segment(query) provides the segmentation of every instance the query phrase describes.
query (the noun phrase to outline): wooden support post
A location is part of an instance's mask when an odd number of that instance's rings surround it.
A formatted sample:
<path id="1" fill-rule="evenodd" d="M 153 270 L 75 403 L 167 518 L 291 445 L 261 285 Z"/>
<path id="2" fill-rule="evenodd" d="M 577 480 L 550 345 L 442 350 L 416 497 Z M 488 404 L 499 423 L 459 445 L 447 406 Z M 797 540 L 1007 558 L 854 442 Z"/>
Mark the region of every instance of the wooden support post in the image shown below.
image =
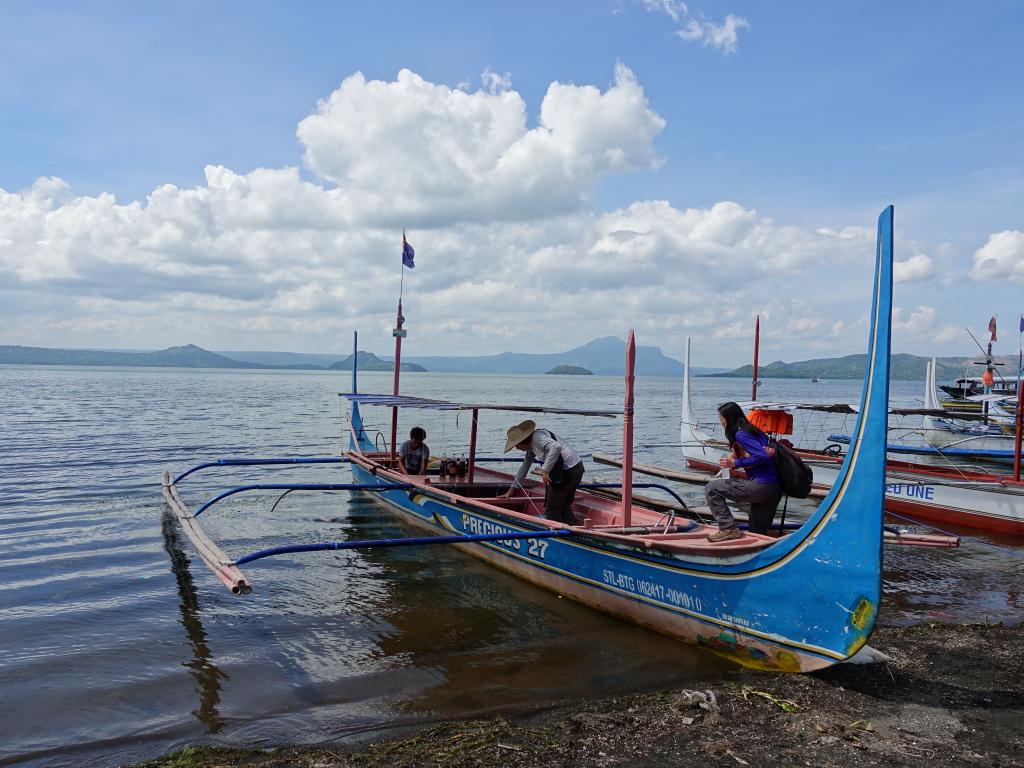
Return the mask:
<path id="1" fill-rule="evenodd" d="M 475 466 L 477 442 L 478 420 L 478 409 L 472 409 L 470 445 L 469 450 L 468 482 L 472 483 L 474 479 Z"/>
<path id="2" fill-rule="evenodd" d="M 752 391 L 751 399 L 756 401 L 757 397 L 758 375 L 759 341 L 759 314 L 756 318 L 753 362 Z"/>
<path id="3" fill-rule="evenodd" d="M 400 365 L 402 340 L 406 333 L 403 329 L 404 319 L 402 312 L 402 301 L 400 297 L 398 304 L 396 328 L 392 331 L 395 338 L 395 350 L 393 384 L 393 395 L 398 396 L 400 392 Z M 397 459 L 397 435 L 398 407 L 393 405 L 392 412 L 391 435 L 391 460 Z"/>
<path id="4" fill-rule="evenodd" d="M 634 400 L 635 335 L 631 329 L 627 342 L 626 355 L 624 418 L 622 479 L 622 508 L 623 526 L 628 528 L 631 524 L 632 488 Z"/>

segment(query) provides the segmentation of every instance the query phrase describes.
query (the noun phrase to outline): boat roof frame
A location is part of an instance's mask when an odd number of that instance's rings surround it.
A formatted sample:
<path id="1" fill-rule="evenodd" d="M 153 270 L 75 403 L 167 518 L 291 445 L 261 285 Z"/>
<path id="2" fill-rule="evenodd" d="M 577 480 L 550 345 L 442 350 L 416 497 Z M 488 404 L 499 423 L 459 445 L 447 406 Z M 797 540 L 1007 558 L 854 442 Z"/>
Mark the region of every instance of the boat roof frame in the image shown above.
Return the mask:
<path id="1" fill-rule="evenodd" d="M 743 411 L 756 410 L 762 410 L 792 412 L 799 410 L 823 412 L 836 414 L 851 415 L 857 414 L 859 410 L 856 406 L 848 403 L 810 403 L 794 401 L 741 401 L 737 403 Z M 966 412 L 952 412 L 946 409 L 935 409 L 916 407 L 907 407 L 903 408 L 890 408 L 887 413 L 898 416 L 920 415 L 970 421 L 978 421 L 988 418 L 994 418 L 992 414 L 978 414 Z"/>
<path id="2" fill-rule="evenodd" d="M 622 411 L 610 410 L 577 409 L 530 405 L 467 403 L 398 395 L 341 392 L 338 396 L 360 405 L 450 411 L 473 411 L 477 410 L 514 411 L 567 415 L 575 415 L 608 418 L 622 417 Z"/>

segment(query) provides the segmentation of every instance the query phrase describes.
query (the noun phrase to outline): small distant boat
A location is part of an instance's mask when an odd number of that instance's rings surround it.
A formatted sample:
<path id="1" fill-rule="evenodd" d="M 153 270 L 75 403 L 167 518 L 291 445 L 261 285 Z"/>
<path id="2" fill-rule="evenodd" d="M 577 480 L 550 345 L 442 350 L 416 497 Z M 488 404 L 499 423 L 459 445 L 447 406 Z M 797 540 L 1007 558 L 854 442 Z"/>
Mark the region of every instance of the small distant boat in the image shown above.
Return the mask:
<path id="1" fill-rule="evenodd" d="M 979 402 L 984 406 L 980 416 L 974 416 L 968 421 L 965 414 L 951 414 L 947 417 L 925 415 L 923 433 L 927 444 L 945 453 L 955 449 L 965 455 L 973 454 L 976 459 L 984 461 L 1013 461 L 1015 453 L 1015 419 L 995 406 L 1003 404 L 1011 400 L 1016 403 L 1016 392 L 1013 397 L 989 393 L 970 397 Z M 925 398 L 924 406 L 927 410 L 941 412 L 942 408 L 936 390 L 937 361 L 933 357 L 926 369 Z"/>
<path id="2" fill-rule="evenodd" d="M 810 379 L 810 383 L 820 383 L 820 379 L 816 376 L 815 376 Z"/>
<path id="3" fill-rule="evenodd" d="M 875 623 L 881 596 L 881 559 L 891 314 L 893 209 L 890 205 L 879 217 L 866 374 L 852 447 L 836 469 L 836 479 L 820 506 L 798 530 L 779 538 L 746 533 L 738 539 L 712 543 L 707 538 L 717 528 L 677 518 L 634 502 L 632 473 L 634 340 L 631 332 L 627 349 L 624 409 L 619 414 L 532 406 L 430 400 L 397 394 L 402 324 L 396 329 L 395 384 L 392 395 L 345 393 L 351 404 L 349 451 L 342 457 L 321 459 L 351 464 L 352 484 L 295 485 L 302 490 L 356 490 L 369 492 L 382 507 L 430 535 L 393 540 L 304 543 L 278 546 L 229 560 L 202 532 L 195 519 L 219 499 L 244 490 L 289 488 L 286 484 L 244 486 L 224 492 L 192 514 L 182 501 L 176 485 L 190 472 L 164 479 L 165 496 L 206 563 L 233 589 L 249 585 L 238 569 L 242 564 L 289 553 L 371 547 L 447 544 L 536 585 L 612 615 L 704 647 L 741 664 L 761 669 L 800 672 L 824 668 L 855 655 L 866 643 Z M 491 410 L 572 413 L 602 417 L 621 415 L 623 422 L 622 483 L 583 484 L 572 509 L 576 524 L 564 524 L 539 517 L 544 489 L 533 484 L 504 499 L 513 476 L 482 464 L 476 453 L 478 416 Z M 470 412 L 469 458 L 464 476 L 403 475 L 398 471 L 395 444 L 397 411 L 403 408 Z M 392 409 L 391 450 L 380 450 L 365 428 L 361 409 L 372 405 Z M 610 487 L 621 490 L 621 500 L 608 499 L 597 492 Z"/>
<path id="4" fill-rule="evenodd" d="M 983 377 L 965 377 L 957 378 L 952 385 L 939 385 L 939 389 L 945 393 L 954 401 L 963 401 L 975 396 L 986 394 L 992 394 L 1012 397 L 1016 395 L 1015 387 L 1008 384 L 990 386 L 987 393 Z"/>

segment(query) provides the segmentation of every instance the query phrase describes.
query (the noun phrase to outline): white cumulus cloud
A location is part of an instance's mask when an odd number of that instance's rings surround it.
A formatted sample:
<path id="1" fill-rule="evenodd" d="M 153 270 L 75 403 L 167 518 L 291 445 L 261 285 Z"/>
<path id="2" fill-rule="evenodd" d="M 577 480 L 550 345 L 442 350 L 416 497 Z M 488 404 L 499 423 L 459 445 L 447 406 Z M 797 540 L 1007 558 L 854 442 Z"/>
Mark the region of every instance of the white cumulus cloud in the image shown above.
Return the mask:
<path id="1" fill-rule="evenodd" d="M 146 346 L 194 341 L 210 344 L 292 348 L 297 334 L 312 348 L 332 345 L 353 325 L 386 336 L 393 312 L 401 230 L 358 221 L 340 191 L 302 180 L 295 169 L 259 169 L 244 175 L 213 165 L 206 169 L 206 184 L 191 188 L 159 187 L 143 202 L 117 204 L 111 195 L 71 197 L 60 204 L 30 192 L 0 197 L 0 294 L 20 297 L 14 317 L 2 318 L 24 344 L 41 341 L 35 334 L 78 336 L 78 344 Z M 666 201 L 642 201 L 607 213 L 577 212 L 525 222 L 464 222 L 408 233 L 417 250 L 418 269 L 407 276 L 407 313 L 414 322 L 466 332 L 465 349 L 568 345 L 632 326 L 677 347 L 686 333 L 703 330 L 720 334 L 728 323 L 738 337 L 746 333 L 749 315 L 760 308 L 774 314 L 773 322 L 795 339 L 817 332 L 821 307 L 761 295 L 760 282 L 862 255 L 870 260 L 870 243 L 779 225 L 734 201 L 678 210 Z M 549 338 L 550 328 L 559 328 L 561 341 Z M 52 303 L 39 297 L 65 297 Z"/>
<path id="2" fill-rule="evenodd" d="M 986 243 L 975 252 L 970 276 L 977 280 L 997 280 L 1008 279 L 1018 283 L 1024 283 L 1024 232 L 1016 230 L 1006 230 L 991 235 Z"/>
<path id="3" fill-rule="evenodd" d="M 663 200 L 641 200 L 604 212 L 581 204 L 599 177 L 657 163 L 652 141 L 663 126 L 631 73 L 622 67 L 608 89 L 553 83 L 544 98 L 537 127 L 528 128 L 524 100 L 498 77 L 474 94 L 427 82 L 410 71 L 387 83 L 353 75 L 300 126 L 309 167 L 322 176 L 309 181 L 294 167 L 239 172 L 219 165 L 206 166 L 204 182 L 193 187 L 159 186 L 143 200 L 119 203 L 111 194 L 77 195 L 62 179 L 49 177 L 20 192 L 0 191 L 0 320 L 8 344 L 151 347 L 192 342 L 215 348 L 337 349 L 355 326 L 378 352 L 390 340 L 403 224 L 417 252 L 417 268 L 405 276 L 406 312 L 419 354 L 443 352 L 454 333 L 465 353 L 521 349 L 550 351 L 635 327 L 643 338 L 678 353 L 687 334 L 716 336 L 725 342 L 748 338 L 755 313 L 762 313 L 766 339 L 805 350 L 843 342 L 868 304 L 874 232 L 858 226 L 811 229 L 781 224 L 734 200 L 691 208 Z M 921 274 L 929 257 L 918 255 L 904 262 L 909 273 Z M 927 318 L 910 316 L 905 328 L 919 333 Z"/>
<path id="4" fill-rule="evenodd" d="M 628 67 L 618 65 L 613 84 L 604 92 L 595 87 L 552 82 L 540 107 L 539 125 L 529 129 L 526 105 L 505 76 L 484 73 L 486 88 L 472 93 L 429 82 L 410 70 L 402 70 L 393 82 L 368 80 L 361 74 L 351 75 L 299 125 L 297 134 L 304 147 L 306 164 L 319 176 L 336 184 L 350 211 L 363 220 L 436 226 L 461 221 L 530 219 L 579 209 L 597 182 L 606 174 L 655 167 L 659 161 L 653 142 L 666 123 L 648 105 L 645 93 Z"/>
<path id="5" fill-rule="evenodd" d="M 904 261 L 894 261 L 894 273 L 893 278 L 895 283 L 922 281 L 934 275 L 934 262 L 927 254 L 917 254 Z"/>

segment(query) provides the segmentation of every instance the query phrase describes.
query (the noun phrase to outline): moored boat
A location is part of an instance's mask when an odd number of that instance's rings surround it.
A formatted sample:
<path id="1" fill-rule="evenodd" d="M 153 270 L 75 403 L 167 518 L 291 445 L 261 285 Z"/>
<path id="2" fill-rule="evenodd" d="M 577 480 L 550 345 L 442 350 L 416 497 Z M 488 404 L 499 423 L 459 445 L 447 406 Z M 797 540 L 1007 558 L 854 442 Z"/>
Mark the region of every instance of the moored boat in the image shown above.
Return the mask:
<path id="1" fill-rule="evenodd" d="M 823 668 L 856 654 L 865 644 L 875 623 L 881 595 L 881 546 L 892 288 L 892 207 L 879 216 L 867 367 L 852 448 L 838 467 L 831 490 L 801 528 L 779 539 L 747 533 L 738 539 L 711 543 L 712 527 L 671 517 L 632 501 L 632 365 L 635 346 L 630 334 L 623 422 L 624 465 L 620 500 L 605 498 L 584 485 L 572 507 L 576 526 L 550 521 L 538 515 L 542 489 L 531 485 L 506 500 L 497 496 L 508 487 L 512 476 L 481 464 L 474 453 L 479 416 L 489 410 L 566 412 L 555 408 L 478 404 L 404 397 L 397 393 L 397 353 L 395 393 L 387 395 L 346 394 L 351 402 L 350 448 L 343 461 L 351 464 L 353 483 L 320 486 L 372 492 L 376 501 L 431 536 L 397 541 L 398 545 L 446 543 L 525 580 L 615 616 L 706 647 L 744 665 L 771 670 L 799 672 Z M 393 436 L 389 450 L 380 451 L 364 429 L 362 408 L 374 405 L 392 409 L 392 420 L 400 407 L 471 412 L 470 456 L 465 477 L 406 476 L 398 471 Z M 191 514 L 175 488 L 182 477 L 165 476 L 165 495 L 206 560 L 228 585 L 248 584 L 237 567 L 264 557 L 302 551 L 351 548 L 357 545 L 394 546 L 396 542 L 323 542 L 277 547 L 230 560 L 204 537 L 194 519 L 212 503 Z M 244 486 L 226 493 L 276 486 Z M 606 418 L 609 412 L 588 412 Z"/>

